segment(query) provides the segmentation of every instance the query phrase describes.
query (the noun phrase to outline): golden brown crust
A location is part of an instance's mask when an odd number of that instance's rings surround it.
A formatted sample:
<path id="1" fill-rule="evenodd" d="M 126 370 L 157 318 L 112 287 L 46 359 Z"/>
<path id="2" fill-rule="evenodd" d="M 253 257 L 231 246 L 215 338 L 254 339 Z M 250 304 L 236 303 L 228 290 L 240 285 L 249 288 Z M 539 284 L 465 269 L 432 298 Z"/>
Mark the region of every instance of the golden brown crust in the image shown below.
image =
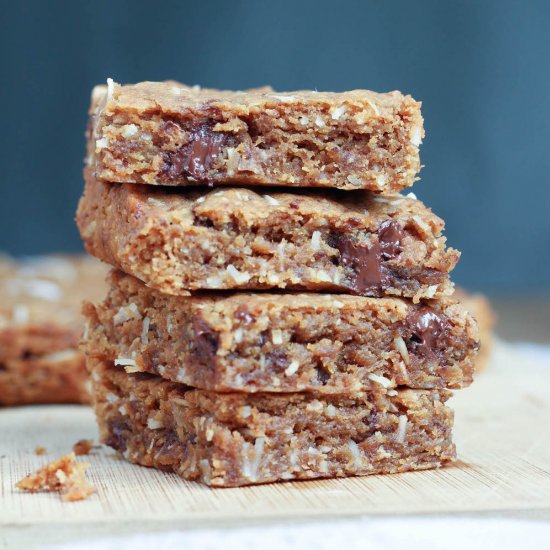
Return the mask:
<path id="1" fill-rule="evenodd" d="M 88 159 L 98 177 L 106 181 L 177 185 L 189 185 L 200 183 L 337 187 L 343 189 L 368 189 L 379 192 L 395 192 L 412 184 L 420 168 L 418 148 L 424 134 L 419 102 L 396 91 L 382 94 L 365 90 L 337 93 L 304 91 L 277 93 L 268 88 L 238 92 L 230 92 L 189 87 L 175 82 L 144 82 L 122 86 L 112 83 L 94 88 L 90 113 Z"/>

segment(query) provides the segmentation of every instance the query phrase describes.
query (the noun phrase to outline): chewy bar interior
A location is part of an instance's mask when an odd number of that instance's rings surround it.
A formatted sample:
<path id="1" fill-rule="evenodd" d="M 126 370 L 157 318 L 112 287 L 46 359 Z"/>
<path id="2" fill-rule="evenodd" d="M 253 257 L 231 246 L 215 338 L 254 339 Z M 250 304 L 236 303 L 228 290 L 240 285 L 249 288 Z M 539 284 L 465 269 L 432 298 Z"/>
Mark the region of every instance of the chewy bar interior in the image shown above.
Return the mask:
<path id="1" fill-rule="evenodd" d="M 398 195 L 380 197 L 364 191 L 271 192 L 267 194 L 244 188 L 226 188 L 214 190 L 168 190 L 128 184 L 110 184 L 98 181 L 87 171 L 87 184 L 78 209 L 77 222 L 87 250 L 99 258 L 137 277 L 152 287 L 169 294 L 182 294 L 199 289 L 267 289 L 272 288 L 338 292 L 372 296 L 395 295 L 420 299 L 449 295 L 454 291 L 448 275 L 460 257 L 459 252 L 446 246 L 446 239 L 441 235 L 445 223 L 415 198 Z"/>
<path id="2" fill-rule="evenodd" d="M 94 89 L 89 114 L 84 192 L 77 211 L 77 225 L 88 252 L 112 266 L 107 297 L 83 305 L 86 326 L 82 342 L 102 441 L 131 462 L 176 473 L 214 487 L 232 487 L 276 481 L 392 473 L 441 467 L 456 459 L 452 435 L 453 412 L 445 405 L 452 391 L 470 385 L 479 344 L 478 324 L 453 295 L 450 274 L 461 256 L 443 237 L 444 222 L 412 194 L 399 194 L 416 180 L 420 168 L 419 149 L 424 133 L 419 101 L 399 92 L 378 93 L 362 90 L 339 93 L 304 91 L 281 93 L 268 88 L 234 92 L 191 87 L 172 81 L 119 85 L 111 81 Z"/>
<path id="3" fill-rule="evenodd" d="M 455 449 L 451 439 L 453 413 L 444 403 L 450 395 L 447 390 L 423 390 L 375 391 L 348 395 L 318 396 L 306 393 L 272 394 L 216 393 L 193 389 L 147 374 L 129 374 L 107 362 L 89 360 L 95 396 L 95 407 L 102 441 L 116 450 L 131 462 L 174 472 L 189 480 L 198 480 L 212 486 L 231 487 L 282 480 L 392 473 L 439 467 L 454 459 Z"/>
<path id="4" fill-rule="evenodd" d="M 231 92 L 185 86 L 176 82 L 147 82 L 121 86 L 108 80 L 108 85 L 96 87 L 92 95 L 88 136 L 88 161 L 99 178 L 105 181 L 171 185 L 216 184 L 277 185 L 300 187 L 331 187 L 343 189 L 367 189 L 377 192 L 395 192 L 413 184 L 420 168 L 419 147 L 424 134 L 419 102 L 398 92 L 379 93 L 363 90 L 339 93 L 304 91 L 281 93 L 265 88 L 240 92 Z"/>
<path id="5" fill-rule="evenodd" d="M 306 293 L 296 294 L 243 293 L 229 294 L 201 294 L 191 297 L 175 297 L 152 290 L 133 277 L 113 270 L 110 277 L 111 289 L 105 301 L 96 305 L 86 304 L 87 330 L 86 354 L 112 360 L 131 373 L 145 371 L 195 387 L 214 391 L 271 392 L 316 391 L 326 393 L 349 393 L 371 388 L 403 386 L 414 388 L 461 388 L 471 382 L 478 341 L 477 327 L 472 317 L 455 301 L 446 299 L 419 304 L 397 298 L 376 299 L 355 296 Z"/>
<path id="6" fill-rule="evenodd" d="M 64 403 L 89 401 L 85 384 L 87 376 L 83 356 L 78 347 L 83 325 L 81 314 L 81 303 L 84 298 L 99 299 L 105 289 L 104 280 L 107 269 L 97 261 L 90 258 L 75 256 L 44 256 L 15 260 L 4 256 L 0 261 L 0 405 L 21 405 L 37 403 Z"/>

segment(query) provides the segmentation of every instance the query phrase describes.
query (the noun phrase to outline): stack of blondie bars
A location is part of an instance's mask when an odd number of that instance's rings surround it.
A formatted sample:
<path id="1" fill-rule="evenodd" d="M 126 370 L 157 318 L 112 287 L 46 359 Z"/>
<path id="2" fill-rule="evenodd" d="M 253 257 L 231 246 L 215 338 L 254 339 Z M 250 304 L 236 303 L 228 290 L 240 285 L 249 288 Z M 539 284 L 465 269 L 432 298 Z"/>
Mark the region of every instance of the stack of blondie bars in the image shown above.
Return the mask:
<path id="1" fill-rule="evenodd" d="M 397 194 L 414 182 L 420 167 L 419 146 L 424 133 L 419 102 L 398 92 L 277 93 L 268 88 L 239 92 L 221 92 L 169 82 L 119 86 L 111 81 L 92 92 L 85 189 L 76 218 L 88 252 L 112 265 L 109 293 L 102 303 L 85 305 L 87 324 L 84 341 L 102 440 L 132 462 L 176 472 L 183 477 L 216 486 L 234 486 L 283 480 L 400 472 L 441 466 L 456 457 L 452 436 L 452 411 L 445 405 L 451 391 L 470 384 L 479 335 L 473 318 L 453 299 L 449 274 L 460 254 L 445 245 L 442 221 L 412 195 Z"/>

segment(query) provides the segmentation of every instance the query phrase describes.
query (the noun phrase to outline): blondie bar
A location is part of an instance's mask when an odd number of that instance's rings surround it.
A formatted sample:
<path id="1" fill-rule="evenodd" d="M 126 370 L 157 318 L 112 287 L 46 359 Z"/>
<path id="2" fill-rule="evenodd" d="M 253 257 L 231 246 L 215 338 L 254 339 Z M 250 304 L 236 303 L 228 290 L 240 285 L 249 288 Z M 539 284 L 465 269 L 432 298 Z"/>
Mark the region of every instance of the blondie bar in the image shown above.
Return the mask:
<path id="1" fill-rule="evenodd" d="M 446 239 L 441 235 L 444 223 L 417 199 L 403 196 L 379 197 L 367 192 L 274 192 L 268 195 L 243 188 L 198 191 L 150 188 L 128 184 L 111 184 L 98 181 L 87 171 L 87 184 L 77 212 L 77 222 L 86 247 L 91 254 L 140 279 L 150 286 L 168 294 L 186 294 L 189 290 L 210 289 L 262 289 L 273 288 L 339 292 L 371 296 L 395 295 L 414 298 L 436 298 L 454 292 L 448 275 L 460 257 L 459 251 L 446 247 Z"/>
<path id="2" fill-rule="evenodd" d="M 419 147 L 424 134 L 419 102 L 398 92 L 380 93 L 362 90 L 340 93 L 323 93 L 311 91 L 279 93 L 267 88 L 238 92 L 232 92 L 190 87 L 174 82 L 147 82 L 121 86 L 110 81 L 107 86 L 98 86 L 93 90 L 88 133 L 88 161 L 99 178 L 107 181 L 171 185 L 220 184 L 270 185 L 334 187 L 342 189 L 367 189 L 379 192 L 395 192 L 413 184 L 420 168 Z"/>
<path id="3" fill-rule="evenodd" d="M 443 299 L 419 305 L 397 298 L 369 298 L 345 295 L 241 293 L 233 294 L 202 294 L 191 297 L 174 297 L 152 290 L 133 277 L 114 270 L 110 276 L 111 290 L 103 303 L 84 306 L 87 325 L 84 347 L 87 355 L 104 358 L 121 365 L 129 372 L 148 372 L 195 387 L 214 391 L 277 392 L 316 391 L 326 393 L 352 392 L 379 387 L 407 386 L 414 388 L 458 388 L 470 385 L 478 342 L 477 326 L 471 316 L 454 300 Z"/>
<path id="4" fill-rule="evenodd" d="M 130 462 L 175 472 L 186 479 L 197 480 L 212 486 L 228 487 L 285 480 L 390 473 L 439 467 L 455 459 L 455 449 L 451 439 L 453 412 L 443 404 L 451 394 L 446 390 L 384 390 L 345 395 L 319 396 L 305 393 L 283 394 L 267 394 L 217 393 L 192 389 L 145 374 L 130 374 L 106 362 L 89 359 L 95 408 L 102 441 L 115 449 Z"/>

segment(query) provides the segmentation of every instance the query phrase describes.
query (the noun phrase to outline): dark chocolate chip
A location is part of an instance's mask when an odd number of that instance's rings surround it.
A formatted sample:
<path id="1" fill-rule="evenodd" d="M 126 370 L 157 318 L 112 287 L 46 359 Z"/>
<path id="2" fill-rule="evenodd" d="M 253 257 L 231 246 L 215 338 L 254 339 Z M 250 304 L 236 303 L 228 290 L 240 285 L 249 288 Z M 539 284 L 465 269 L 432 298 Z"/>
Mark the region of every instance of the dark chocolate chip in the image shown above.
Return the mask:
<path id="1" fill-rule="evenodd" d="M 193 319 L 193 330 L 194 336 L 192 344 L 194 354 L 197 360 L 200 364 L 209 368 L 214 368 L 216 353 L 219 346 L 219 334 L 214 330 L 202 319 Z"/>
<path id="2" fill-rule="evenodd" d="M 419 355 L 429 361 L 439 361 L 441 353 L 440 352 L 446 348 L 450 327 L 449 321 L 446 315 L 428 306 L 419 306 L 413 308 L 407 317 L 405 324 L 405 332 L 404 336 L 409 350 L 415 355 Z"/>
<path id="3" fill-rule="evenodd" d="M 273 366 L 277 370 L 283 371 L 286 370 L 289 364 L 288 356 L 284 352 L 277 350 L 267 353 L 266 358 L 267 362 Z"/>
<path id="4" fill-rule="evenodd" d="M 170 179 L 175 179 L 182 175 L 199 182 L 207 180 L 207 172 L 220 154 L 222 149 L 230 137 L 226 134 L 221 132 L 214 132 L 211 124 L 204 124 L 193 129 L 190 133 L 190 138 L 187 144 L 176 151 L 164 154 L 164 162 L 163 173 Z"/>
<path id="5" fill-rule="evenodd" d="M 127 436 L 131 431 L 127 421 L 122 418 L 116 418 L 108 421 L 108 430 L 109 434 L 105 440 L 105 444 L 120 452 L 125 452 L 127 445 Z"/>
<path id="6" fill-rule="evenodd" d="M 155 447 L 159 450 L 155 454 L 156 459 L 162 469 L 175 463 L 181 458 L 183 445 L 175 432 L 164 432 L 161 438 L 157 439 Z"/>
<path id="7" fill-rule="evenodd" d="M 202 227 L 211 228 L 215 225 L 214 224 L 209 218 L 203 218 L 195 217 L 193 223 L 194 226 L 198 226 Z"/>
<path id="8" fill-rule="evenodd" d="M 330 372 L 321 365 L 318 365 L 315 367 L 317 375 L 316 378 L 317 378 L 317 382 L 322 385 L 326 385 L 329 380 L 330 380 L 331 376 Z"/>
<path id="9" fill-rule="evenodd" d="M 340 264 L 349 267 L 352 273 L 350 290 L 362 294 L 371 293 L 379 296 L 391 283 L 391 271 L 384 263 L 395 258 L 402 252 L 402 240 L 405 234 L 401 226 L 396 221 L 387 221 L 382 223 L 373 242 L 369 246 L 356 243 L 349 235 L 333 235 L 329 241 L 329 245 L 340 250 Z"/>

